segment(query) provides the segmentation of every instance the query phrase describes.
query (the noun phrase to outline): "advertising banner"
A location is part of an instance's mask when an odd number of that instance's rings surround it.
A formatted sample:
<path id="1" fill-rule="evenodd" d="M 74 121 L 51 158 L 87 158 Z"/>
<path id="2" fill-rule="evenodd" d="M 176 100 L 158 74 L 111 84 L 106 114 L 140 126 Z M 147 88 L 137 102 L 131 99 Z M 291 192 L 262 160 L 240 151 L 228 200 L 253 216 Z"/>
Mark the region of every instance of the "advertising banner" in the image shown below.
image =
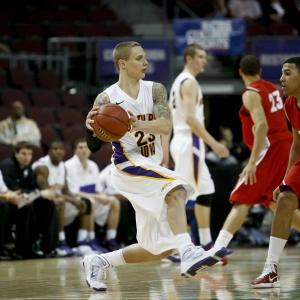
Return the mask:
<path id="1" fill-rule="evenodd" d="M 245 50 L 245 23 L 244 19 L 174 19 L 173 23 L 174 31 L 174 51 L 176 55 L 182 55 L 185 47 L 190 44 L 194 43 L 199 44 L 209 53 L 215 55 L 243 55 Z"/>

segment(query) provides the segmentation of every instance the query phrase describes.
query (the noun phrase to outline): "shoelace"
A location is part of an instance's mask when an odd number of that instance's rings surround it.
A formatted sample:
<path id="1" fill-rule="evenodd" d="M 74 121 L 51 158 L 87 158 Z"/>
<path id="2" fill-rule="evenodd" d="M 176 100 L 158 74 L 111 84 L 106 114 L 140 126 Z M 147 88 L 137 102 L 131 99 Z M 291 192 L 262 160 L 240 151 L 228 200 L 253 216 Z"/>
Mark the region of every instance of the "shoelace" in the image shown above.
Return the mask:
<path id="1" fill-rule="evenodd" d="M 267 275 L 271 272 L 276 272 L 273 266 L 273 263 L 265 263 L 265 265 L 261 275 L 257 278 L 261 278 Z"/>

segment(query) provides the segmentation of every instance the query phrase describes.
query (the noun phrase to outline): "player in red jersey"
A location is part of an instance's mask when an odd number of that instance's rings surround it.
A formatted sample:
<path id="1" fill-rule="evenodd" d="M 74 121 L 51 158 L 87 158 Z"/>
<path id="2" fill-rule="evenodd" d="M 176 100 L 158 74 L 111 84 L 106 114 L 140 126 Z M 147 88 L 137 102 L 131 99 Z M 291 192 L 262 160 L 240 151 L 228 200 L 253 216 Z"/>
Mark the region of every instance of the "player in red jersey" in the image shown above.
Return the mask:
<path id="1" fill-rule="evenodd" d="M 282 252 L 288 239 L 293 217 L 295 212 L 299 212 L 300 185 L 299 181 L 300 171 L 300 83 L 300 57 L 293 57 L 284 62 L 282 70 L 282 75 L 280 79 L 282 88 L 284 94 L 289 96 L 286 101 L 284 106 L 287 117 L 292 127 L 293 137 L 293 142 L 290 151 L 288 164 L 284 178 L 282 182 L 274 191 L 273 198 L 277 203 L 277 205 L 273 220 L 269 248 L 265 266 L 261 275 L 253 281 L 251 286 L 254 288 L 262 288 L 279 287 L 280 283 L 277 271 L 277 266 Z"/>
<path id="2" fill-rule="evenodd" d="M 262 204 L 274 211 L 276 207 L 276 203 L 272 201 L 273 191 L 280 183 L 284 175 L 288 162 L 289 151 L 292 141 L 292 135 L 288 128 L 287 122 L 283 108 L 284 104 L 282 98 L 282 94 L 279 88 L 270 82 L 260 78 L 262 71 L 258 58 L 252 55 L 247 55 L 241 60 L 239 73 L 243 80 L 246 87 L 242 94 L 242 98 L 243 104 L 240 110 L 239 114 L 242 124 L 243 139 L 251 151 L 251 155 L 247 164 L 243 170 L 232 192 L 229 200 L 233 205 L 232 209 L 227 217 L 215 243 L 215 246 L 228 246 L 234 234 L 242 225 L 245 220 L 250 206 L 257 204 Z M 300 230 L 300 213 L 298 212 L 293 223 L 294 227 Z"/>

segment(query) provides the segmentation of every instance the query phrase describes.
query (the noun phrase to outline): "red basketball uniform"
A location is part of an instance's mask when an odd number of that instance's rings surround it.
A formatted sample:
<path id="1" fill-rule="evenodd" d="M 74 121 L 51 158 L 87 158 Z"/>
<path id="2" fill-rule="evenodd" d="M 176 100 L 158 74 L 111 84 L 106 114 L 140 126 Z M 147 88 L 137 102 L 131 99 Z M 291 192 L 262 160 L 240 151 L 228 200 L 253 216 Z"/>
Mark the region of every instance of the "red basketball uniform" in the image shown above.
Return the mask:
<path id="1" fill-rule="evenodd" d="M 300 200 L 300 186 L 299 182 L 300 170 L 300 160 L 297 160 L 299 161 L 295 162 L 286 175 L 280 186 L 280 190 L 282 191 L 288 188 L 292 189 L 293 191 L 298 197 Z M 285 103 L 285 109 L 289 120 L 291 125 L 295 131 L 296 130 L 300 135 L 300 112 L 297 106 L 297 100 L 295 97 L 291 96 L 289 97 L 288 97 Z M 299 204 L 300 206 L 300 202 L 299 200 Z"/>
<path id="2" fill-rule="evenodd" d="M 292 142 L 292 135 L 288 128 L 284 110 L 284 105 L 281 92 L 277 86 L 265 80 L 261 79 L 250 84 L 243 92 L 249 91 L 254 91 L 260 94 L 264 111 L 269 128 L 266 138 L 264 147 L 256 164 L 256 183 L 245 185 L 244 178 L 240 178 L 237 183 L 231 194 L 229 201 L 243 203 L 248 205 L 263 204 L 268 207 L 273 195 L 273 191 L 280 183 L 285 173 L 287 167 L 290 147 Z M 242 124 L 243 139 L 246 145 L 252 150 L 254 142 L 254 123 L 249 113 L 243 104 L 239 113 Z"/>

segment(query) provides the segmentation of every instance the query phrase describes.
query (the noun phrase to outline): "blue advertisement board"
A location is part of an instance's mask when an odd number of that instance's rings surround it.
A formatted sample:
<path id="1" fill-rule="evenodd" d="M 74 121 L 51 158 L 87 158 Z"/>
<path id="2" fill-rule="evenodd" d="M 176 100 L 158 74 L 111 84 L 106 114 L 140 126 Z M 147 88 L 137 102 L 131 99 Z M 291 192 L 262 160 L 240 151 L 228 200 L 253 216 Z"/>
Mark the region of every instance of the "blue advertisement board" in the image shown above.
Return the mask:
<path id="1" fill-rule="evenodd" d="M 185 47 L 190 44 L 194 43 L 199 44 L 209 53 L 215 55 L 243 55 L 245 50 L 245 19 L 225 19 L 174 19 L 173 23 L 174 33 L 174 42 L 175 54 L 182 55 Z"/>
<path id="2" fill-rule="evenodd" d="M 140 43 L 145 51 L 148 63 L 145 80 L 160 82 L 168 82 L 170 79 L 170 44 L 168 41 L 152 40 L 134 40 Z M 116 45 L 123 40 L 102 40 L 98 42 L 97 56 L 98 66 L 98 72 L 97 77 L 99 82 L 109 82 L 118 80 L 118 72 L 114 64 L 112 56 L 113 50 Z"/>
<path id="3" fill-rule="evenodd" d="M 262 68 L 262 78 L 269 80 L 279 82 L 282 72 L 281 72 L 284 61 L 291 57 L 298 56 L 300 57 L 300 38 L 281 38 L 277 37 L 276 39 L 264 39 L 256 38 L 254 46 L 254 53 L 260 60 Z"/>

